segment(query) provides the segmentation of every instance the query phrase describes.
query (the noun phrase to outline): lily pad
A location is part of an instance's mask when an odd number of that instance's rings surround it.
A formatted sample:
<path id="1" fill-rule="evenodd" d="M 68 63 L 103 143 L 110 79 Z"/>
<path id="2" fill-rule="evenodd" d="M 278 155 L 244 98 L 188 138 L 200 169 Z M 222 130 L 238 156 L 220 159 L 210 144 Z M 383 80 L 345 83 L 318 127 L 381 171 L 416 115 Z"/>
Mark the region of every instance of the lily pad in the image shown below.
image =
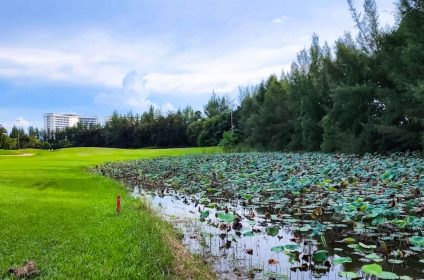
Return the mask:
<path id="1" fill-rule="evenodd" d="M 375 253 L 371 253 L 373 254 L 369 254 L 365 256 L 368 259 L 370 259 L 374 261 L 375 262 L 382 262 L 383 260 L 383 258 L 379 255 Z"/>
<path id="2" fill-rule="evenodd" d="M 399 276 L 396 274 L 391 272 L 383 271 L 376 276 L 380 279 L 388 279 L 386 280 L 395 279 L 399 279 Z"/>
<path id="3" fill-rule="evenodd" d="M 217 217 L 220 221 L 224 222 L 229 223 L 233 222 L 235 220 L 235 216 L 231 213 L 219 212 L 221 213 L 218 213 Z"/>
<path id="4" fill-rule="evenodd" d="M 339 257 L 341 258 L 337 258 L 333 259 L 333 264 L 336 265 L 346 263 L 351 263 L 352 261 L 353 260 L 349 257 Z"/>
<path id="5" fill-rule="evenodd" d="M 247 237 L 251 237 L 255 235 L 254 234 L 253 231 L 245 231 L 244 233 L 243 231 L 243 236 Z"/>
<path id="6" fill-rule="evenodd" d="M 361 270 L 365 273 L 370 275 L 377 276 L 383 271 L 382 267 L 378 264 L 368 264 L 370 265 L 366 265 L 362 266 Z"/>
<path id="7" fill-rule="evenodd" d="M 376 249 L 376 245 L 368 245 L 361 242 L 359 242 L 359 244 L 362 248 L 369 249 Z"/>
<path id="8" fill-rule="evenodd" d="M 279 228 L 277 227 L 268 227 L 266 230 L 266 231 L 269 236 L 273 236 L 273 237 L 277 236 L 279 232 Z"/>
<path id="9" fill-rule="evenodd" d="M 200 214 L 200 219 L 204 221 L 209 215 L 211 213 L 207 210 L 203 211 L 201 211 Z"/>
<path id="10" fill-rule="evenodd" d="M 419 247 L 424 246 L 424 237 L 420 236 L 413 236 L 409 238 L 409 242 L 414 245 Z"/>
<path id="11" fill-rule="evenodd" d="M 298 251 L 300 250 L 300 246 L 297 244 L 286 244 L 288 245 L 284 245 L 284 249 L 287 251 L 292 252 Z"/>
<path id="12" fill-rule="evenodd" d="M 271 251 L 276 252 L 281 252 L 285 250 L 284 246 L 282 245 L 280 246 L 276 246 L 271 248 Z"/>
<path id="13" fill-rule="evenodd" d="M 328 258 L 328 251 L 324 250 L 318 250 L 313 253 L 313 260 L 317 262 L 323 262 L 327 260 Z"/>
<path id="14" fill-rule="evenodd" d="M 353 272 L 339 272 L 338 276 L 339 274 L 339 278 L 340 277 L 348 279 L 354 279 L 359 277 L 359 275 L 357 273 Z"/>
<path id="15" fill-rule="evenodd" d="M 404 262 L 403 260 L 395 259 L 389 259 L 388 262 L 394 264 L 400 264 Z"/>
<path id="16" fill-rule="evenodd" d="M 345 237 L 344 242 L 347 244 L 354 244 L 356 241 L 354 238 L 350 237 L 346 238 Z"/>

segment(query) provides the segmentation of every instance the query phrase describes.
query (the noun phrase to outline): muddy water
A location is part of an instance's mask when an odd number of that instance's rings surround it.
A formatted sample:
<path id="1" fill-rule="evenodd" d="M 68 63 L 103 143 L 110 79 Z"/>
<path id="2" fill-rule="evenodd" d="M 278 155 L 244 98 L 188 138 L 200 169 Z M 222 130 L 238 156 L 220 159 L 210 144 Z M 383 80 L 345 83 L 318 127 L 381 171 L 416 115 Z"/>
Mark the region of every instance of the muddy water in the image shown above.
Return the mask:
<path id="1" fill-rule="evenodd" d="M 263 210 L 254 206 L 242 206 L 239 201 L 217 201 L 220 205 L 225 204 L 230 211 L 244 217 L 249 213 L 254 213 L 254 218 L 241 220 L 242 227 L 238 232 L 231 228 L 231 223 L 226 229 L 215 217 L 216 210 L 204 206 L 198 203 L 199 198 L 195 196 L 186 196 L 170 189 L 163 190 L 160 192 L 144 191 L 136 187 L 133 194 L 143 199 L 165 219 L 169 221 L 183 233 L 183 243 L 191 252 L 200 256 L 209 262 L 219 279 L 341 279 L 338 274 L 343 271 L 357 272 L 359 277 L 363 277 L 360 269 L 366 262 L 361 256 L 357 255 L 343 243 L 338 242 L 344 238 L 338 234 L 337 225 L 331 230 L 326 233 L 324 242 L 328 244 L 324 248 L 321 240 L 316 240 L 312 238 L 304 239 L 300 237 L 293 239 L 296 234 L 289 223 L 293 222 L 290 217 L 275 220 L 271 218 L 265 219 Z M 393 264 L 386 261 L 379 262 L 385 271 L 396 272 L 399 276 L 407 275 L 413 279 L 422 279 L 424 274 L 423 265 L 416 259 L 407 259 L 401 264 Z M 272 252 L 272 247 L 296 243 L 301 245 L 300 254 L 288 255 L 283 252 Z M 329 251 L 329 262 L 314 264 L 307 256 L 311 254 L 318 249 L 324 249 Z M 337 265 L 331 265 L 333 258 L 350 256 L 354 262 Z M 266 232 L 267 227 L 279 225 L 280 229 L 277 237 L 269 236 Z M 204 223 L 200 221 L 199 210 L 209 210 L 210 214 Z M 244 236 L 243 233 L 254 230 L 254 236 Z M 347 225 L 338 225 L 342 228 Z"/>

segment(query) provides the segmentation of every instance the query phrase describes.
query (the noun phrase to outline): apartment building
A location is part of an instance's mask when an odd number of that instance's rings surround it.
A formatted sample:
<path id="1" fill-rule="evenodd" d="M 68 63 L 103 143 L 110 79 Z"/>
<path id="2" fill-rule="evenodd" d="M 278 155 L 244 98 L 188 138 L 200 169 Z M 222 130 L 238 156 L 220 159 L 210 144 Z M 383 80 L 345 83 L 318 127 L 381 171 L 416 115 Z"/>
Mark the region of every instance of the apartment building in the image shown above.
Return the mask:
<path id="1" fill-rule="evenodd" d="M 79 123 L 80 123 L 84 126 L 88 127 L 94 125 L 98 125 L 99 123 L 99 118 L 97 117 L 79 117 Z"/>
<path id="2" fill-rule="evenodd" d="M 89 117 L 82 117 L 76 114 L 70 114 L 50 113 L 46 113 L 44 116 L 44 129 L 47 131 L 52 131 L 61 130 L 66 128 L 75 126 L 79 123 L 87 127 L 93 125 L 99 124 L 99 120 L 97 116 Z"/>

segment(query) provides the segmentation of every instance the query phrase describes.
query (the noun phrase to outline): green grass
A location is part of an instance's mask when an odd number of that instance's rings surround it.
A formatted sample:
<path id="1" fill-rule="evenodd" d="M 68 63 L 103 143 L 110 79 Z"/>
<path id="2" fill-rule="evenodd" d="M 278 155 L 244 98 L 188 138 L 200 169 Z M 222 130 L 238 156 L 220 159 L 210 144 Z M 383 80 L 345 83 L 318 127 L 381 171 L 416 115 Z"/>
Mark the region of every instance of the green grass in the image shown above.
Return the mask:
<path id="1" fill-rule="evenodd" d="M 36 153 L 39 151 L 37 150 L 32 149 L 16 150 L 4 150 L 0 149 L 0 155 L 19 155 L 27 153 Z"/>
<path id="2" fill-rule="evenodd" d="M 11 277 L 7 272 L 10 267 L 20 266 L 26 260 L 35 260 L 40 270 L 39 278 L 45 279 L 176 279 L 174 253 L 162 236 L 173 233 L 172 227 L 158 218 L 138 200 L 131 198 L 121 185 L 109 179 L 86 172 L 89 167 L 107 161 L 148 158 L 166 155 L 181 155 L 189 153 L 216 152 L 214 148 L 205 149 L 201 148 L 154 150 L 149 149 L 129 150 L 98 148 L 74 148 L 54 151 L 22 150 L 18 153 L 36 153 L 26 157 L 0 156 L 0 279 Z M 115 212 L 116 195 L 122 195 L 122 214 L 118 216 Z M 4 155 L 10 152 L 0 151 Z"/>

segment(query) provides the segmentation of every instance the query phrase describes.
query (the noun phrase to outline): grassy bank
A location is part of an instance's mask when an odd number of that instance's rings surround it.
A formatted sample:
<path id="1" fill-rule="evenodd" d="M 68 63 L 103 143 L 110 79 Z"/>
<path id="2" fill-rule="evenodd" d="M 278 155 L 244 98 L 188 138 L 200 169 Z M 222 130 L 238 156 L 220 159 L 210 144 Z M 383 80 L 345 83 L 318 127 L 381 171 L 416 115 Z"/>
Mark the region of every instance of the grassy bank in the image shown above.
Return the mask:
<path id="1" fill-rule="evenodd" d="M 181 269 L 188 270 L 192 269 L 195 277 L 203 278 L 204 268 L 196 269 L 189 258 L 182 261 L 176 255 L 172 229 L 169 225 L 161 221 L 137 200 L 130 198 L 121 185 L 109 179 L 85 172 L 88 167 L 107 161 L 155 157 L 165 155 L 181 155 L 189 153 L 211 152 L 215 149 L 201 149 L 129 150 L 94 148 L 73 148 L 56 151 L 19 151 L 24 154 L 36 153 L 32 156 L 0 156 L 0 278 L 8 278 L 7 269 L 21 265 L 26 260 L 35 260 L 40 270 L 40 278 L 53 279 L 75 278 L 84 279 L 174 279 L 187 277 Z M 122 215 L 115 215 L 115 197 L 122 194 Z"/>

